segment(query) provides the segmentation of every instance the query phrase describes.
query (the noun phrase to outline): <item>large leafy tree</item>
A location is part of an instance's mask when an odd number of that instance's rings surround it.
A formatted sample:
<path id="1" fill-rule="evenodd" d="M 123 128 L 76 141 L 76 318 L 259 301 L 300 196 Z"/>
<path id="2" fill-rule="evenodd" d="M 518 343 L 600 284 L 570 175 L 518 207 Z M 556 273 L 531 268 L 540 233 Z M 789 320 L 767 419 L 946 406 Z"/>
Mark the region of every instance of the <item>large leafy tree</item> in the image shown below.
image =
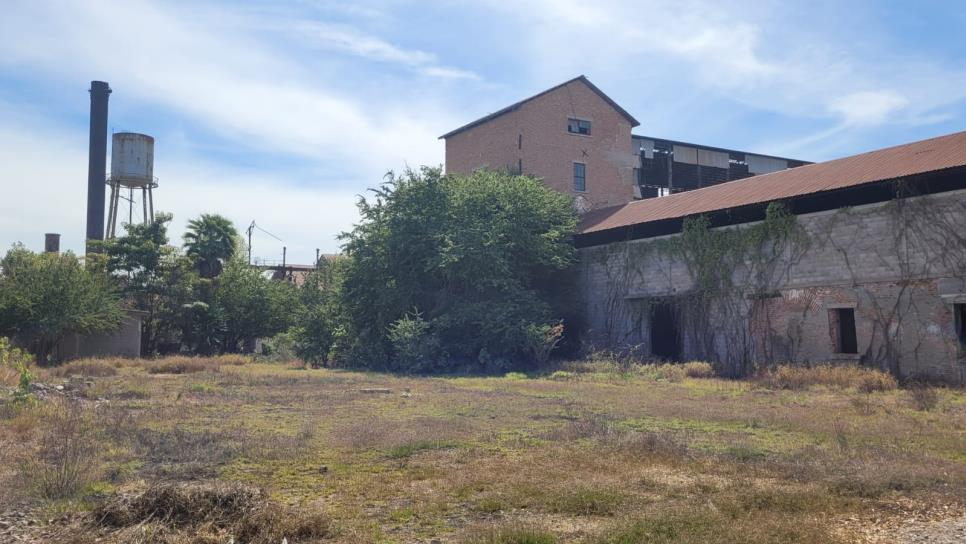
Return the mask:
<path id="1" fill-rule="evenodd" d="M 190 259 L 180 254 L 177 248 L 168 243 L 167 227 L 172 218 L 170 214 L 158 213 L 152 223 L 125 225 L 126 235 L 103 242 L 108 271 L 120 278 L 124 295 L 134 303 L 137 308 L 148 313 L 142 321 L 142 354 L 175 351 L 179 346 L 185 305 L 195 302 L 194 290 L 199 278 Z"/>
<path id="2" fill-rule="evenodd" d="M 33 353 L 40 364 L 47 364 L 55 347 L 61 339 L 71 333 L 88 334 L 107 332 L 119 328 L 122 318 L 122 311 L 113 280 L 105 271 L 95 266 L 86 267 L 71 253 L 61 254 L 35 254 L 21 247 L 13 247 L 0 264 L 2 271 L 0 278 L 0 336 L 13 336 Z"/>
<path id="3" fill-rule="evenodd" d="M 202 214 L 199 218 L 190 220 L 183 238 L 187 255 L 195 262 L 201 276 L 205 278 L 213 278 L 219 275 L 228 261 L 235 255 L 239 234 L 231 221 L 223 216 L 215 214 Z"/>
<path id="4" fill-rule="evenodd" d="M 341 307 L 339 297 L 347 259 L 340 257 L 332 259 L 323 259 L 318 264 L 317 270 L 307 274 L 299 290 L 299 308 L 296 325 L 293 330 L 294 350 L 298 357 L 314 365 L 328 364 L 330 354 L 336 342 L 340 340 L 343 330 Z"/>
<path id="5" fill-rule="evenodd" d="M 224 351 L 233 352 L 239 351 L 250 352 L 254 349 L 256 339 L 273 336 L 287 330 L 294 322 L 298 306 L 297 292 L 291 282 L 270 280 L 259 270 L 237 260 L 231 260 L 217 279 L 212 306 L 223 323 L 221 347 Z"/>
<path id="6" fill-rule="evenodd" d="M 399 353 L 419 353 L 415 366 L 421 370 L 446 369 L 458 364 L 492 368 L 531 361 L 535 335 L 541 335 L 570 312 L 560 304 L 559 290 L 576 255 L 571 240 L 577 223 L 570 197 L 547 189 L 534 179 L 502 172 L 478 171 L 470 175 L 442 175 L 438 169 L 425 168 L 418 172 L 408 171 L 402 176 L 393 176 L 369 199 L 358 202 L 362 221 L 342 238 L 349 258 L 341 291 L 341 304 L 351 330 L 350 359 L 359 363 L 409 370 L 414 365 L 400 360 Z M 439 353 L 437 362 L 426 361 L 430 350 Z"/>

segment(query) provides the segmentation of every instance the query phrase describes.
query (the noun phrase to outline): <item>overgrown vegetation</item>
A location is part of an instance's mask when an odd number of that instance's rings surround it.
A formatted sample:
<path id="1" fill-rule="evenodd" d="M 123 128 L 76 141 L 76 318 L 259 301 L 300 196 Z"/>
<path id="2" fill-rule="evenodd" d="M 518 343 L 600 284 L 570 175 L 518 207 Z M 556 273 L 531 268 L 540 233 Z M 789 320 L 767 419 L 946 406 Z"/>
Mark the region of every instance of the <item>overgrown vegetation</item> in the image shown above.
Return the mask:
<path id="1" fill-rule="evenodd" d="M 0 262 L 0 335 L 14 338 L 28 349 L 36 358 L 39 364 L 46 364 L 60 341 L 70 334 L 88 334 L 115 330 L 120 324 L 122 313 L 115 287 L 106 273 L 97 266 L 85 266 L 72 254 L 35 254 L 20 246 L 14 246 Z"/>
<path id="2" fill-rule="evenodd" d="M 729 380 L 707 375 L 708 365 L 638 364 L 603 354 L 538 371 L 494 376 L 415 377 L 259 362 L 246 357 L 81 360 L 57 369 L 35 368 L 39 403 L 0 412 L 0 514 L 13 507 L 45 522 L 14 528 L 26 541 L 119 543 L 207 541 L 287 542 L 580 542 L 848 542 L 877 533 L 888 538 L 911 520 L 948 519 L 966 508 L 966 462 L 960 430 L 966 424 L 963 391 L 942 388 L 930 410 L 919 410 L 910 389 L 864 386 L 866 371 L 817 367 L 794 373 L 794 380 Z M 852 403 L 863 398 L 870 409 Z"/>
<path id="3" fill-rule="evenodd" d="M 543 359 L 561 338 L 560 322 L 569 327 L 575 312 L 568 302 L 567 272 L 576 257 L 570 239 L 577 224 L 570 198 L 545 188 L 532 178 L 481 170 L 468 176 L 444 175 L 437 169 L 426 168 L 390 177 L 371 199 L 358 202 L 362 221 L 342 238 L 348 259 L 341 274 L 338 314 L 334 323 L 318 336 L 302 335 L 303 352 L 311 352 L 319 360 L 329 352 L 345 364 L 412 372 L 428 372 L 461 369 L 503 371 Z"/>

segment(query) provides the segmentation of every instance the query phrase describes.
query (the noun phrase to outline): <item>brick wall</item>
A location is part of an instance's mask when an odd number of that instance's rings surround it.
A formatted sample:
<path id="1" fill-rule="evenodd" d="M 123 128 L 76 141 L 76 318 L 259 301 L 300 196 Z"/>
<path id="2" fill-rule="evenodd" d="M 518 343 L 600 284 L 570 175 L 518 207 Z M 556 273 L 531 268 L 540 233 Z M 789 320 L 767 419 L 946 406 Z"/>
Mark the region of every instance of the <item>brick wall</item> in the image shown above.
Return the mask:
<path id="1" fill-rule="evenodd" d="M 546 186 L 581 198 L 586 209 L 621 204 L 634 200 L 634 172 L 640 159 L 631 149 L 631 123 L 581 80 L 575 81 L 522 104 L 520 108 L 446 138 L 446 172 L 467 173 L 480 167 L 516 169 L 522 163 L 524 173 L 541 178 Z M 586 163 L 586 192 L 576 193 L 573 186 L 573 162 Z M 568 133 L 567 126 L 569 117 L 591 121 L 591 136 Z"/>
<path id="2" fill-rule="evenodd" d="M 683 326 L 682 358 L 724 359 L 733 355 L 736 341 L 747 342 L 753 363 L 851 361 L 888 368 L 904 376 L 923 374 L 953 382 L 966 383 L 966 356 L 957 335 L 953 304 L 966 303 L 966 250 L 961 233 L 966 232 L 966 191 L 957 191 L 905 200 L 798 216 L 798 222 L 806 235 L 806 245 L 794 255 L 784 254 L 776 288 L 766 299 L 740 301 L 742 319 L 735 319 L 735 308 L 710 307 L 707 316 L 680 316 L 680 321 L 707 317 L 716 326 L 700 335 L 690 334 Z M 655 239 L 617 243 L 581 249 L 582 285 L 591 337 L 598 343 L 614 347 L 639 344 L 646 353 L 651 343 L 648 304 L 657 297 L 674 297 L 688 292 L 694 286 L 685 262 L 676 261 L 660 251 L 648 251 Z M 830 309 L 854 307 L 859 354 L 853 356 L 836 354 L 830 332 Z"/>

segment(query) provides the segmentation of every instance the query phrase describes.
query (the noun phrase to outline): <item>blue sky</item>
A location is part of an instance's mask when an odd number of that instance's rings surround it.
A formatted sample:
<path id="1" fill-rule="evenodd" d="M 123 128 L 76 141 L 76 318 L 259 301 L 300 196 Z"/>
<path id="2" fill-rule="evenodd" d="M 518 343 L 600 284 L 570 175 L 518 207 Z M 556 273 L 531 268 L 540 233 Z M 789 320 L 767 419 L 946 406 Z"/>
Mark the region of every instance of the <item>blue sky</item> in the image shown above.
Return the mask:
<path id="1" fill-rule="evenodd" d="M 338 249 L 336 235 L 356 221 L 355 196 L 378 184 L 385 171 L 444 161 L 439 134 L 582 73 L 641 121 L 636 133 L 819 161 L 966 129 L 966 2 L 878 2 L 580 1 L 297 1 L 287 2 L 6 0 L 0 24 L 0 245 L 19 241 L 40 250 L 44 232 L 61 232 L 65 249 L 83 247 L 89 80 L 98 79 L 111 83 L 110 129 L 143 132 L 156 136 L 156 208 L 176 214 L 172 234 L 178 239 L 187 220 L 205 211 L 223 212 L 242 229 L 252 220 L 283 239 L 292 262 L 310 262 L 317 247 L 328 253 Z M 279 259 L 282 243 L 256 233 L 254 255 Z"/>

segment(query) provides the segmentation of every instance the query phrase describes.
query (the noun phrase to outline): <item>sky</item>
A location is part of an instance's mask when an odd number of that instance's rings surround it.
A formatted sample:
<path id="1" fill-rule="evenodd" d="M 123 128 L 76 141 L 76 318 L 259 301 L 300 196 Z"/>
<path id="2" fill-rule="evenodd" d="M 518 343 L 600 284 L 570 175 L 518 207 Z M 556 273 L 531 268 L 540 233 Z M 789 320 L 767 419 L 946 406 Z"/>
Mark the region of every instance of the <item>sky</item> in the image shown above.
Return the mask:
<path id="1" fill-rule="evenodd" d="M 190 1 L 4 0 L 0 16 L 0 242 L 5 248 L 16 242 L 41 251 L 45 232 L 62 233 L 62 249 L 82 251 L 85 221 L 90 80 L 107 80 L 111 86 L 109 131 L 139 131 L 155 137 L 155 209 L 172 213 L 171 240 L 179 244 L 186 222 L 202 213 L 222 213 L 242 231 L 253 221 L 282 240 L 254 231 L 253 256 L 278 260 L 285 245 L 289 262 L 312 263 L 316 248 L 327 254 L 339 251 L 337 235 L 357 222 L 356 200 L 390 171 L 444 163 L 442 133 L 583 73 L 642 123 L 637 134 L 819 161 L 966 129 L 966 1 L 777 1 L 599 0 L 349 1 L 295 0 L 287 2 L 194 0 Z"/>

